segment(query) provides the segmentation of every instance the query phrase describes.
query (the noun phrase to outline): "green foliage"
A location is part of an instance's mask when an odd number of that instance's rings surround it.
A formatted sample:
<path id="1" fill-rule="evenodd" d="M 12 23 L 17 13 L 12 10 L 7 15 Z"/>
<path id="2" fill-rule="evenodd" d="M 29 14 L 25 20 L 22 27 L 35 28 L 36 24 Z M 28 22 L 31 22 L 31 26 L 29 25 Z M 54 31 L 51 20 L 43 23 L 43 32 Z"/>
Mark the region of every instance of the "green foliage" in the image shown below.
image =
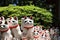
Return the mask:
<path id="1" fill-rule="evenodd" d="M 19 19 L 19 23 L 21 23 L 21 18 L 24 16 L 31 16 L 32 15 L 36 26 L 36 24 L 39 24 L 46 25 L 46 26 L 50 25 L 51 22 L 52 24 L 52 14 L 48 11 L 45 9 L 37 7 L 32 5 L 28 6 L 16 6 L 10 5 L 6 7 L 0 7 L 0 11 L 1 15 L 5 16 L 6 18 L 10 16 L 17 16 Z"/>

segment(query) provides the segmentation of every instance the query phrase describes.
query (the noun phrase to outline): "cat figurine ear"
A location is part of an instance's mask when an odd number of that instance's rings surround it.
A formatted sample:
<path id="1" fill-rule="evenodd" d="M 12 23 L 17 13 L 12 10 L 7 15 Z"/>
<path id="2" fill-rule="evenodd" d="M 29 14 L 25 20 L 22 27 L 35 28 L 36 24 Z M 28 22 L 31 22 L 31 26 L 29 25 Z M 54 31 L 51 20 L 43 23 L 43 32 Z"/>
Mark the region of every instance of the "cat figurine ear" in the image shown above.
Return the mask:
<path id="1" fill-rule="evenodd" d="M 12 18 L 13 17 L 10 17 L 10 21 Z"/>
<path id="2" fill-rule="evenodd" d="M 30 19 L 32 19 L 32 16 L 30 16 Z"/>
<path id="3" fill-rule="evenodd" d="M 4 20 L 4 16 L 3 17 L 2 15 L 1 20 Z"/>
<path id="4" fill-rule="evenodd" d="M 19 19 L 15 16 L 14 19 L 17 20 Z"/>
<path id="5" fill-rule="evenodd" d="M 28 16 L 24 16 L 24 19 L 28 18 L 26 17 Z"/>

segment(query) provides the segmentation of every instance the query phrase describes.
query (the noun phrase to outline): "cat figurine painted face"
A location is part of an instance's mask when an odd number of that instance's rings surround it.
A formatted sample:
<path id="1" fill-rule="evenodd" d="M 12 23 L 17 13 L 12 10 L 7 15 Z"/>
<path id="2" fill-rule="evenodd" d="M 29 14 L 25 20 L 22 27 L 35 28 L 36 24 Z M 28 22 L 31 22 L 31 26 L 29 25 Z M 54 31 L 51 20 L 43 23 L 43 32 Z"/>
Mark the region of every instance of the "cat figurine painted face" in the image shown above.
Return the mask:
<path id="1" fill-rule="evenodd" d="M 25 17 L 21 19 L 23 19 L 22 23 L 23 21 L 22 25 L 23 23 L 23 27 L 28 28 L 34 27 L 33 26 L 34 22 L 32 18 L 33 17 Z"/>
<path id="2" fill-rule="evenodd" d="M 9 17 L 11 18 L 7 18 L 8 26 L 9 24 L 10 28 L 16 28 L 18 25 L 18 18 L 16 17 Z"/>
<path id="3" fill-rule="evenodd" d="M 18 18 L 16 17 L 10 17 L 10 21 L 9 22 L 13 25 L 19 24 L 18 23 Z"/>
<path id="4" fill-rule="evenodd" d="M 34 31 L 33 33 L 35 37 L 38 36 L 39 36 L 39 31 L 35 30 Z"/>
<path id="5" fill-rule="evenodd" d="M 10 28 L 9 27 L 7 23 L 5 24 L 6 23 L 0 25 L 0 31 L 3 31 L 1 32 L 6 31 Z"/>

